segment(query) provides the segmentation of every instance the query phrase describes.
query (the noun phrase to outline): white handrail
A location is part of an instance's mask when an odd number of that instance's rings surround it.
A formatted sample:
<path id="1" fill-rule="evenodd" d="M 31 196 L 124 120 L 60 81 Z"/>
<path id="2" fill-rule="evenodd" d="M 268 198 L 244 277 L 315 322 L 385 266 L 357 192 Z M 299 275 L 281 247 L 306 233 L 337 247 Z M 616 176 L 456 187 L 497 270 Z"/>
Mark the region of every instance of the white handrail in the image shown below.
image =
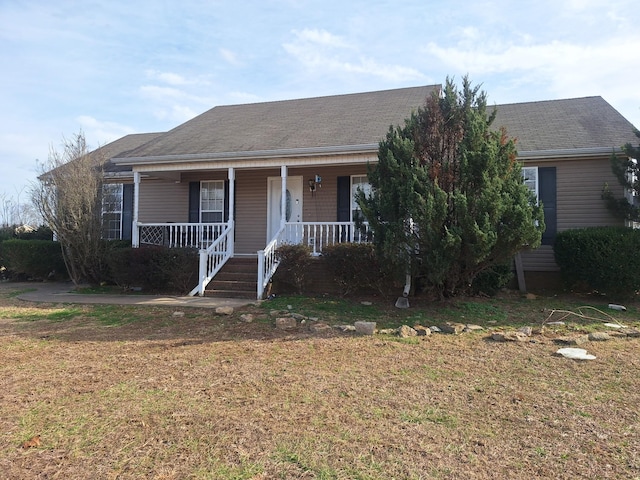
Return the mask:
<path id="1" fill-rule="evenodd" d="M 188 295 L 193 296 L 197 294 L 204 296 L 205 289 L 208 284 L 220 270 L 229 258 L 233 257 L 233 221 L 229 221 L 225 228 L 216 239 L 208 248 L 200 250 L 199 257 L 199 283 Z"/>
<path id="2" fill-rule="evenodd" d="M 279 262 L 276 256 L 276 249 L 283 243 L 284 237 L 285 229 L 283 226 L 275 235 L 274 237 L 264 249 L 257 252 L 258 256 L 258 270 L 257 293 L 257 299 L 261 301 L 266 287 L 277 269 Z"/>

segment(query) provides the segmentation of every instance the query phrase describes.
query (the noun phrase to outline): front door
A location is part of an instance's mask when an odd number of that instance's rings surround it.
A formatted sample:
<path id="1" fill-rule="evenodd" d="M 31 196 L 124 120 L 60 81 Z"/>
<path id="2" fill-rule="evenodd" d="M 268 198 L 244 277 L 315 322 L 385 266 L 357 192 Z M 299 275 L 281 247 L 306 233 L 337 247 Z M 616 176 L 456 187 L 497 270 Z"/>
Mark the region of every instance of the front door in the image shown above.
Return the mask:
<path id="1" fill-rule="evenodd" d="M 268 177 L 268 200 L 267 239 L 267 243 L 271 241 L 280 228 L 281 222 L 282 177 Z M 303 176 L 294 176 L 292 177 L 287 177 L 286 206 L 286 222 L 302 222 L 303 190 Z"/>

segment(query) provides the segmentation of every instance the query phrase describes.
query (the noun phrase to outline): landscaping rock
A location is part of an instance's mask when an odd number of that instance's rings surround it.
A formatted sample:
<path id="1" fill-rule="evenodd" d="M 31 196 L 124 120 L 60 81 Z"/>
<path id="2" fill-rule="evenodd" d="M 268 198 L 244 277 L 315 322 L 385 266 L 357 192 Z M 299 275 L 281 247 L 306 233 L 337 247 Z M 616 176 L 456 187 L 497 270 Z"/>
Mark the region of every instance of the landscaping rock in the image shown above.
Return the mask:
<path id="1" fill-rule="evenodd" d="M 429 329 L 434 333 L 441 333 L 442 331 L 439 327 L 435 326 L 430 326 Z"/>
<path id="2" fill-rule="evenodd" d="M 467 324 L 464 329 L 463 332 L 470 332 L 481 331 L 485 329 L 482 326 L 473 324 Z"/>
<path id="3" fill-rule="evenodd" d="M 297 328 L 297 322 L 295 318 L 289 317 L 278 317 L 280 318 L 276 318 L 275 323 L 276 328 L 279 329 L 284 330 L 288 330 Z"/>
<path id="4" fill-rule="evenodd" d="M 361 305 L 366 306 L 371 306 L 372 304 L 372 302 L 368 301 L 363 301 L 362 300 Z"/>
<path id="5" fill-rule="evenodd" d="M 619 331 L 624 334 L 628 337 L 636 338 L 640 337 L 640 331 L 635 329 L 629 328 L 624 328 Z"/>
<path id="6" fill-rule="evenodd" d="M 611 339 L 611 336 L 606 332 L 593 332 L 588 335 L 588 339 L 591 341 L 606 341 Z"/>
<path id="7" fill-rule="evenodd" d="M 586 335 L 559 337 L 554 340 L 557 343 L 565 345 L 574 345 L 578 346 L 587 343 L 589 340 L 589 336 L 585 334 Z"/>
<path id="8" fill-rule="evenodd" d="M 466 326 L 465 324 L 459 323 L 446 322 L 446 323 L 439 326 L 440 330 L 444 333 L 451 334 L 459 334 L 463 332 Z"/>
<path id="9" fill-rule="evenodd" d="M 376 322 L 360 321 L 355 321 L 354 325 L 356 333 L 363 335 L 374 335 L 376 330 Z"/>
<path id="10" fill-rule="evenodd" d="M 349 332 L 356 331 L 356 327 L 352 325 L 336 325 L 333 327 L 344 332 Z"/>
<path id="11" fill-rule="evenodd" d="M 528 340 L 527 335 L 522 332 L 518 331 L 511 332 L 493 332 L 491 337 L 494 341 L 503 342 L 524 342 Z"/>
<path id="12" fill-rule="evenodd" d="M 234 313 L 234 308 L 229 306 L 220 306 L 215 309 L 215 313 L 221 315 L 230 315 Z"/>
<path id="13" fill-rule="evenodd" d="M 378 334 L 385 335 L 394 335 L 398 333 L 398 330 L 389 328 L 390 329 L 381 329 L 377 331 Z"/>
<path id="14" fill-rule="evenodd" d="M 184 317 L 184 312 L 180 311 L 174 311 L 172 314 L 173 317 Z"/>
<path id="15" fill-rule="evenodd" d="M 243 314 L 240 316 L 240 320 L 246 323 L 250 323 L 254 321 L 254 315 L 252 314 Z"/>
<path id="16" fill-rule="evenodd" d="M 428 336 L 432 334 L 432 330 L 429 328 L 423 326 L 417 325 L 412 328 L 416 331 L 418 336 Z"/>
<path id="17" fill-rule="evenodd" d="M 592 360 L 596 358 L 594 355 L 588 354 L 586 350 L 578 348 L 561 348 L 555 353 L 562 356 L 567 358 L 579 360 Z"/>
<path id="18" fill-rule="evenodd" d="M 307 318 L 307 317 L 301 314 L 296 313 L 292 313 L 289 315 L 297 320 L 306 320 Z"/>
<path id="19" fill-rule="evenodd" d="M 324 323 L 314 323 L 310 325 L 309 326 L 309 330 L 313 333 L 319 333 L 324 332 L 331 329 L 331 328 L 328 324 Z"/>
<path id="20" fill-rule="evenodd" d="M 525 334 L 528 337 L 532 336 L 533 332 L 533 331 L 532 327 L 528 326 L 526 326 L 519 328 L 518 331 Z"/>
<path id="21" fill-rule="evenodd" d="M 406 325 L 402 325 L 398 330 L 398 334 L 401 338 L 405 338 L 417 336 L 418 335 L 417 331 L 413 328 Z"/>

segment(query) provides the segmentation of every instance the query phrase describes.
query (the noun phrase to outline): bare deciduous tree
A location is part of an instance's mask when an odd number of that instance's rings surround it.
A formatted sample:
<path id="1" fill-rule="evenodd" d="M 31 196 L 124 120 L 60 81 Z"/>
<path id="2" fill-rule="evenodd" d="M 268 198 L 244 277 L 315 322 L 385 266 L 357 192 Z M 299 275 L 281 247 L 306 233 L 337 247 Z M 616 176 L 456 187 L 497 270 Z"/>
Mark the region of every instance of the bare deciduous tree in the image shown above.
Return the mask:
<path id="1" fill-rule="evenodd" d="M 50 228 L 61 245 L 63 257 L 70 277 L 76 285 L 83 282 L 93 284 L 100 283 L 103 258 L 102 252 L 103 244 L 101 240 L 101 196 L 103 181 L 103 166 L 107 159 L 98 149 L 92 152 L 88 150 L 84 135 L 81 131 L 70 139 L 63 138 L 63 152 L 51 147 L 47 162 L 40 165 L 41 173 L 38 184 L 34 185 L 31 191 L 32 202 Z"/>
<path id="2" fill-rule="evenodd" d="M 22 225 L 29 225 L 33 227 L 40 225 L 42 221 L 34 210 L 33 206 L 28 203 L 22 203 L 21 198 L 24 188 L 16 192 L 16 196 L 12 196 L 6 193 L 0 193 L 0 227 L 5 228 L 10 227 L 14 227 Z"/>

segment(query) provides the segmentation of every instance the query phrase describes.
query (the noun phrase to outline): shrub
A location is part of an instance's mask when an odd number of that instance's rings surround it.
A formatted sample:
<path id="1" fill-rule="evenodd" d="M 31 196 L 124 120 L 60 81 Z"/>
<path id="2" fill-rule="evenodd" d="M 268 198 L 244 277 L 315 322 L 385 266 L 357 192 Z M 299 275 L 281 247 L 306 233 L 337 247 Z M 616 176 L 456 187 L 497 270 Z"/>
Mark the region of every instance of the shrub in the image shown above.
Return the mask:
<path id="1" fill-rule="evenodd" d="M 115 283 L 125 289 L 133 287 L 140 287 L 144 290 L 156 292 L 173 292 L 186 293 L 196 284 L 198 271 L 198 252 L 194 249 L 170 249 L 166 247 L 153 246 L 138 248 L 116 248 L 112 250 L 107 261 L 111 279 Z"/>
<path id="2" fill-rule="evenodd" d="M 508 263 L 495 265 L 477 275 L 473 281 L 471 287 L 472 294 L 482 294 L 491 296 L 495 295 L 513 279 L 514 274 L 511 262 Z"/>
<path id="3" fill-rule="evenodd" d="M 345 295 L 358 291 L 367 290 L 374 290 L 382 294 L 387 294 L 389 289 L 393 284 L 392 275 L 384 269 L 379 260 L 374 245 L 367 243 L 342 243 L 328 246 L 323 249 L 323 255 L 336 283 L 340 286 Z"/>
<path id="4" fill-rule="evenodd" d="M 44 240 L 27 240 L 11 239 L 3 241 L 0 245 L 0 258 L 1 262 L 8 272 L 10 277 L 25 277 L 35 279 L 46 279 L 52 276 L 56 278 L 67 278 L 67 274 L 65 265 L 62 256 L 60 244 L 56 242 Z"/>
<path id="5" fill-rule="evenodd" d="M 577 229 L 560 232 L 557 236 L 554 248 L 556 262 L 560 266 L 562 277 L 566 287 L 571 289 L 584 287 L 606 294 L 611 297 L 622 299 L 630 296 L 640 289 L 640 256 L 636 255 L 640 248 L 640 230 L 621 227 L 593 227 L 595 228 Z"/>
<path id="6" fill-rule="evenodd" d="M 302 244 L 284 244 L 277 248 L 276 252 L 276 256 L 280 263 L 278 267 L 278 279 L 284 283 L 291 285 L 296 289 L 297 293 L 302 293 L 305 285 L 308 269 L 312 260 L 310 247 Z"/>

